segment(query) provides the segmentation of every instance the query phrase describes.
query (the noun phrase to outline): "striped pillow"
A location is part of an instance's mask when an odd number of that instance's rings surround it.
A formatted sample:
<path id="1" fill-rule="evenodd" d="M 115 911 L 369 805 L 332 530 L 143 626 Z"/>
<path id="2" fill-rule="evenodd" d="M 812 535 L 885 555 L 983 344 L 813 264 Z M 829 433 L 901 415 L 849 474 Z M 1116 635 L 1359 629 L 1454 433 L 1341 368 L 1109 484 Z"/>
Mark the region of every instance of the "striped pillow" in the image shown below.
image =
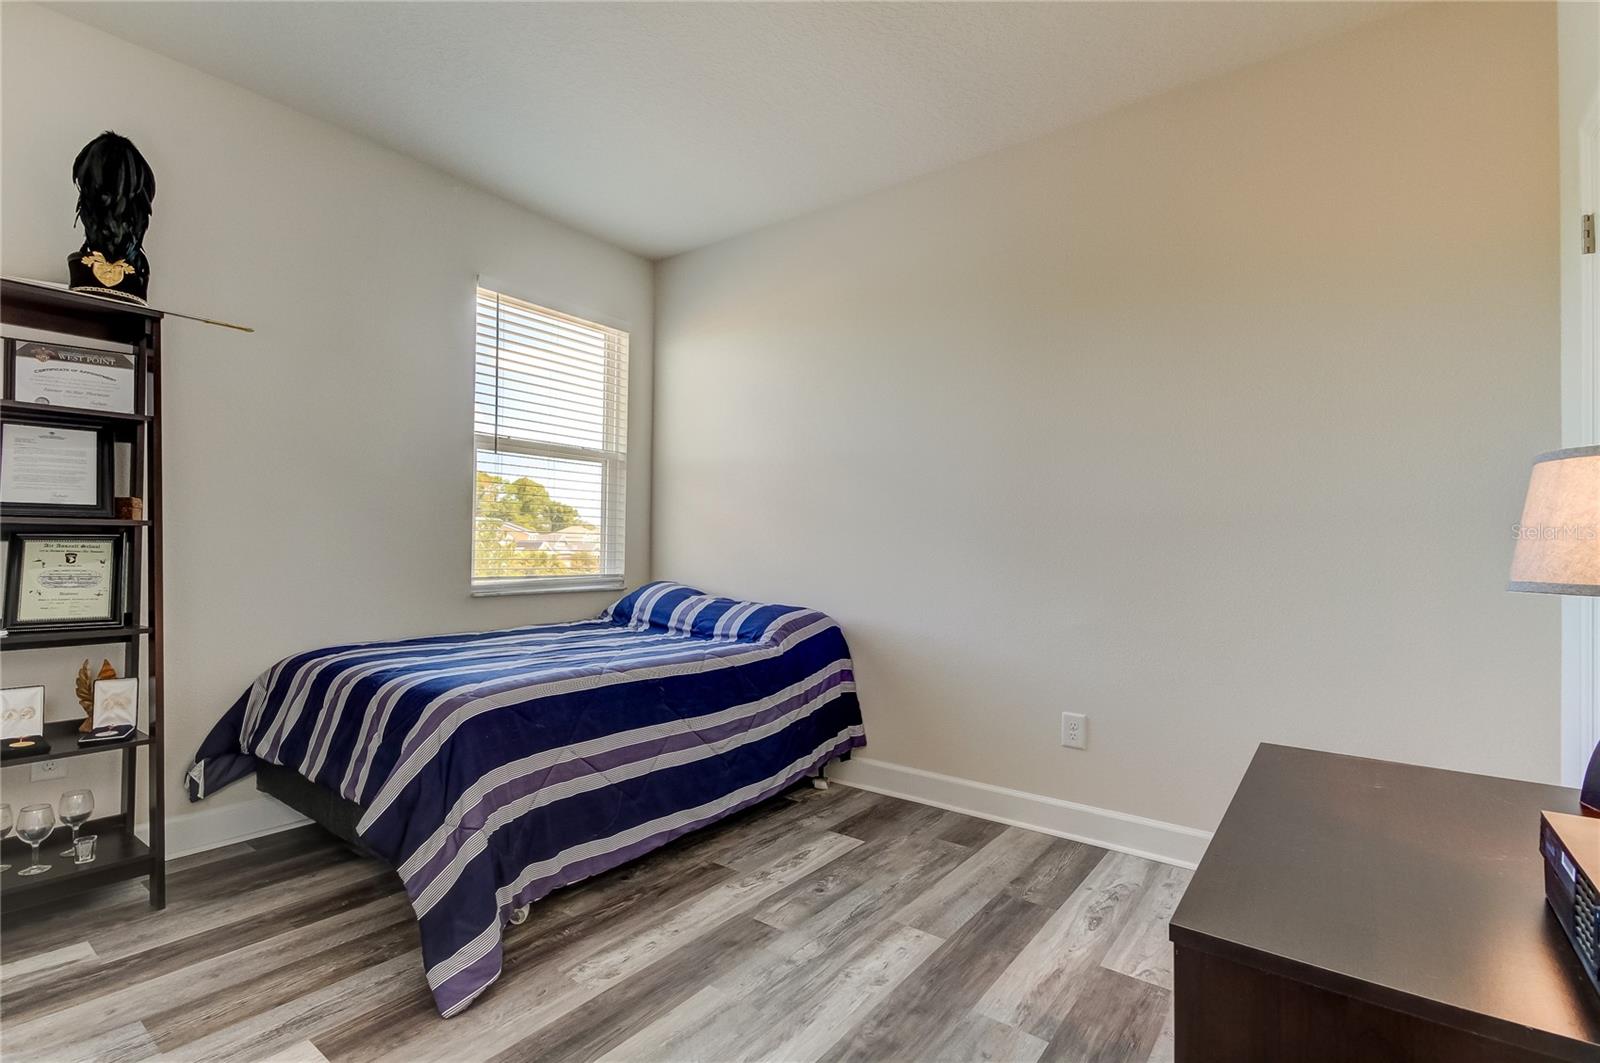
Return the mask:
<path id="1" fill-rule="evenodd" d="M 615 624 L 636 629 L 654 628 L 668 632 L 721 641 L 760 641 L 779 618 L 805 611 L 793 606 L 768 604 L 707 595 L 697 589 L 670 581 L 653 581 L 627 594 L 600 615 Z"/>

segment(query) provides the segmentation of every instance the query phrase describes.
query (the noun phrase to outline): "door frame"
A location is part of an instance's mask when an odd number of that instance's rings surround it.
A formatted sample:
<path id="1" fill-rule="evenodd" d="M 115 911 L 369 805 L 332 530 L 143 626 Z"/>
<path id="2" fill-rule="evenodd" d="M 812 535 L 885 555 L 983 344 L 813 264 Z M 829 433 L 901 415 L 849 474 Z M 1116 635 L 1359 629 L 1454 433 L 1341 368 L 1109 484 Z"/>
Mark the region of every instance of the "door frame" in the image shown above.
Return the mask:
<path id="1" fill-rule="evenodd" d="M 1563 596 L 1562 603 L 1562 725 L 1561 774 L 1564 785 L 1579 786 L 1592 751 L 1600 741 L 1600 597 Z M 1576 362 L 1562 377 L 1570 393 L 1563 395 L 1563 446 L 1600 443 L 1600 253 L 1584 255 L 1580 246 L 1576 276 L 1579 284 Z M 1578 130 L 1578 213 L 1600 215 L 1600 93 L 1598 89 Z M 1562 218 L 1562 225 L 1578 225 L 1578 218 Z"/>

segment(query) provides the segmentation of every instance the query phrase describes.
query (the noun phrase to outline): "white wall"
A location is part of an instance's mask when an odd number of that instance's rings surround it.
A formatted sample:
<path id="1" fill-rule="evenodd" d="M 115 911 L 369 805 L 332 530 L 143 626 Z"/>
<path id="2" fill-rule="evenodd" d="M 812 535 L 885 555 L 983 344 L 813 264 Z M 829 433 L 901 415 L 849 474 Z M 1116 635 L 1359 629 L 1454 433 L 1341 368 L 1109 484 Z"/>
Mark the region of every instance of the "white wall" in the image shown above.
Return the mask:
<path id="1" fill-rule="evenodd" d="M 1558 601 L 1503 590 L 1529 459 L 1558 442 L 1557 152 L 1554 12 L 1548 5 L 1426 5 L 1346 36 L 887 191 L 660 264 L 654 572 L 719 591 L 816 605 L 840 617 L 856 653 L 872 760 L 943 774 L 1066 801 L 1204 829 L 1214 826 L 1258 741 L 1274 741 L 1533 779 L 1556 777 L 1559 740 Z M 1087 752 L 1058 746 L 1060 711 L 1091 714 Z M 856 764 L 856 776 L 960 793 L 940 779 Z"/>
<path id="2" fill-rule="evenodd" d="M 158 191 L 149 242 L 155 304 L 254 326 L 253 336 L 173 320 L 165 328 L 168 783 L 173 813 L 223 809 L 171 827 L 178 849 L 283 819 L 281 808 L 244 783 L 198 806 L 180 803 L 180 779 L 204 733 L 258 672 L 286 653 L 333 642 L 593 616 L 611 594 L 469 598 L 473 293 L 476 275 L 510 293 L 632 332 L 628 581 L 648 575 L 653 277 L 648 262 L 462 184 L 354 136 L 39 7 L 7 3 L 0 18 L 3 124 L 0 128 L 0 268 L 6 274 L 65 280 L 64 257 L 78 246 L 70 168 L 78 148 L 105 128 L 132 137 L 156 170 Z M 45 683 L 52 717 L 75 716 L 71 674 L 85 653 L 5 655 L 5 684 Z M 115 796 L 108 766 L 72 760 L 69 784 L 93 784 L 103 805 Z M 4 772 L 6 800 L 53 799 L 63 786 L 28 788 L 25 767 Z"/>
<path id="3" fill-rule="evenodd" d="M 1560 172 L 1560 238 L 1562 313 L 1562 427 L 1564 447 L 1600 442 L 1600 356 L 1584 333 L 1583 288 L 1600 286 L 1600 260 L 1581 253 L 1579 217 L 1600 207 L 1600 90 L 1600 1 L 1569 2 L 1558 4 Z M 1600 599 L 1567 597 L 1562 602 L 1563 616 L 1563 782 L 1578 786 L 1600 732 Z M 1594 156 L 1591 173 L 1584 173 L 1580 155 L 1586 139 Z M 1591 296 L 1594 305 L 1600 306 L 1600 296 Z"/>

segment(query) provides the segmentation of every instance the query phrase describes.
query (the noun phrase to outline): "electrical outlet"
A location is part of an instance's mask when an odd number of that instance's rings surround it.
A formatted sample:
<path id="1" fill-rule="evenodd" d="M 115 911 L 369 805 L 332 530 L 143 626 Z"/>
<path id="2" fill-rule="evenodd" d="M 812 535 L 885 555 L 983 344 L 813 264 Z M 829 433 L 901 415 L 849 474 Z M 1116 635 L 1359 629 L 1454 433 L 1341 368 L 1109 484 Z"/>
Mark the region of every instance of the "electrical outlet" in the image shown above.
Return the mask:
<path id="1" fill-rule="evenodd" d="M 1088 718 L 1085 714 L 1071 713 L 1063 713 L 1061 720 L 1061 746 L 1079 749 L 1086 749 L 1087 743 L 1087 734 Z"/>
<path id="2" fill-rule="evenodd" d="M 45 760 L 31 765 L 30 772 L 30 781 L 36 782 L 52 780 L 63 778 L 67 775 L 67 765 L 61 760 Z"/>

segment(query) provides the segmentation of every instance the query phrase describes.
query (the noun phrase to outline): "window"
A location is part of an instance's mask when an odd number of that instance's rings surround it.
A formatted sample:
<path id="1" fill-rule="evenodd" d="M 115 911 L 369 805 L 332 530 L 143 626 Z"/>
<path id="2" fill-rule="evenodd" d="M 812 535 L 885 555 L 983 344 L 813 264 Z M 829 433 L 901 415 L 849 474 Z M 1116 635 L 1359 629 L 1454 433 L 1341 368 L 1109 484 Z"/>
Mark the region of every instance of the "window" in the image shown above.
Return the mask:
<path id="1" fill-rule="evenodd" d="M 480 288 L 477 292 L 474 420 L 476 453 L 472 585 L 475 592 L 622 586 L 624 564 L 628 334 Z"/>

